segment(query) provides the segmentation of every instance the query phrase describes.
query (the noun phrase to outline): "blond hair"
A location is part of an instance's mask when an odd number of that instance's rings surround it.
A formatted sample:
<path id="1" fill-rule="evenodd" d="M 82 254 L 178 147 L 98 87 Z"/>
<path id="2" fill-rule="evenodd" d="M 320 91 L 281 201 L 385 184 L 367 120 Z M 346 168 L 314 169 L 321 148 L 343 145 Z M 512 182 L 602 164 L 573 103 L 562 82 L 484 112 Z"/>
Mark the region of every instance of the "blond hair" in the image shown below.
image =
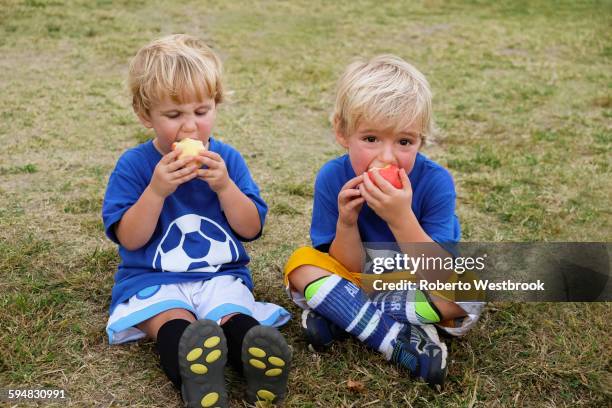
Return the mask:
<path id="1" fill-rule="evenodd" d="M 176 34 L 157 39 L 140 49 L 132 60 L 129 67 L 128 84 L 132 97 L 133 109 L 140 114 L 148 114 L 153 104 L 161 101 L 168 96 L 176 103 L 185 103 L 194 98 L 199 101 L 207 97 L 215 100 L 216 105 L 224 100 L 223 88 L 221 79 L 222 73 L 222 62 L 207 44 L 197 38 L 183 34 Z"/>
<path id="2" fill-rule="evenodd" d="M 428 82 L 423 74 L 410 64 L 395 55 L 379 55 L 367 61 L 359 60 L 349 65 L 337 83 L 335 108 L 331 118 L 334 129 L 347 136 L 351 135 L 363 121 L 388 129 L 401 130 L 415 123 L 420 123 L 420 131 L 423 142 L 434 135 L 434 124 L 432 112 L 432 95 Z"/>

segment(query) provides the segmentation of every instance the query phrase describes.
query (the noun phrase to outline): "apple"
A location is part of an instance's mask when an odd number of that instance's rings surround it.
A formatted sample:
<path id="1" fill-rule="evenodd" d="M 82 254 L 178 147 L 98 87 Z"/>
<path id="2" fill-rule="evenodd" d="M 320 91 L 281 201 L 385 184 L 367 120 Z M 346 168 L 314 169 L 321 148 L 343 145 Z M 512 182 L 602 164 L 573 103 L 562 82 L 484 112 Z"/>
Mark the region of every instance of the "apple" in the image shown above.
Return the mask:
<path id="1" fill-rule="evenodd" d="M 180 147 L 182 151 L 178 158 L 181 159 L 187 156 L 198 156 L 199 152 L 206 149 L 202 141 L 188 138 L 187 138 L 180 141 L 181 142 L 176 142 L 172 144 L 172 150 L 174 150 L 178 147 Z"/>
<path id="2" fill-rule="evenodd" d="M 388 165 L 382 168 L 373 167 L 368 171 L 368 175 L 372 181 L 376 184 L 374 179 L 374 175 L 372 173 L 373 170 L 378 170 L 379 174 L 392 185 L 396 188 L 401 189 L 402 185 L 401 180 L 399 174 L 399 168 L 394 165 Z"/>

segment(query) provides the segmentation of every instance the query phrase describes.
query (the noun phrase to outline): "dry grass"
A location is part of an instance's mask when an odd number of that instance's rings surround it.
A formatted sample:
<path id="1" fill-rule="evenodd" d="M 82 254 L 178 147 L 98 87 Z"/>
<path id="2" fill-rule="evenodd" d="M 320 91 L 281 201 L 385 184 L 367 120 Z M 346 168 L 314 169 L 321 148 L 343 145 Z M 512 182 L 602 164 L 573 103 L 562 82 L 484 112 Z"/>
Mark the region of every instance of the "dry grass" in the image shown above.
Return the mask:
<path id="1" fill-rule="evenodd" d="M 0 263 L 0 386 L 66 388 L 74 406 L 178 406 L 179 399 L 157 366 L 152 344 L 144 343 L 109 348 L 104 332 L 113 274 L 118 262 L 114 246 L 104 238 L 99 212 L 107 178 L 121 152 L 150 136 L 138 126 L 124 88 L 127 61 L 137 48 L 154 37 L 175 32 L 188 32 L 208 39 L 224 56 L 232 100 L 221 109 L 216 135 L 243 151 L 271 209 L 264 236 L 249 246 L 258 296 L 298 312 L 283 294 L 280 269 L 293 248 L 307 243 L 314 173 L 326 161 L 341 152 L 331 139 L 327 119 L 336 78 L 351 58 L 389 51 L 403 56 L 423 70 L 432 84 L 441 138 L 424 152 L 452 170 L 459 188 L 458 210 L 467 241 L 610 241 L 611 85 L 611 2 L 554 3 L 425 1 L 417 4 L 356 1 L 333 5 L 318 1 L 273 3 L 181 1 L 86 1 L 0 0 Z M 610 304 L 492 304 L 479 327 L 465 339 L 451 343 L 450 382 L 440 395 L 409 379 L 352 340 L 334 348 L 330 354 L 316 355 L 306 351 L 295 319 L 283 330 L 296 350 L 287 406 L 611 406 Z M 347 380 L 362 381 L 365 392 L 351 391 Z M 233 396 L 240 397 L 240 380 L 232 379 Z"/>

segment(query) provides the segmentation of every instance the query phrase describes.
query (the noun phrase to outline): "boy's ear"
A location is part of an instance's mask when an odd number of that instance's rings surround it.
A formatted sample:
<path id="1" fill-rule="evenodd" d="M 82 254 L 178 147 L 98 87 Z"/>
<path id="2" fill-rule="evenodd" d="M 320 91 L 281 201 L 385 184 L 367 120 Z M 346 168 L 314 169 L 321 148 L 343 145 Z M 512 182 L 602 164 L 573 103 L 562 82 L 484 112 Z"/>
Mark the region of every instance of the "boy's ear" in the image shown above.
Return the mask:
<path id="1" fill-rule="evenodd" d="M 348 139 L 342 131 L 337 128 L 335 130 L 335 136 L 336 140 L 339 144 L 345 148 L 348 148 Z"/>
<path id="2" fill-rule="evenodd" d="M 142 125 L 146 127 L 147 128 L 152 128 L 153 126 L 149 115 L 147 112 L 143 112 L 139 110 L 137 110 L 134 106 L 134 111 Z"/>
<path id="3" fill-rule="evenodd" d="M 342 126 L 340 124 L 340 120 L 336 115 L 333 119 L 333 126 L 335 134 L 336 141 L 342 146 L 345 148 L 348 148 L 348 139 L 346 135 L 344 130 L 342 130 Z"/>

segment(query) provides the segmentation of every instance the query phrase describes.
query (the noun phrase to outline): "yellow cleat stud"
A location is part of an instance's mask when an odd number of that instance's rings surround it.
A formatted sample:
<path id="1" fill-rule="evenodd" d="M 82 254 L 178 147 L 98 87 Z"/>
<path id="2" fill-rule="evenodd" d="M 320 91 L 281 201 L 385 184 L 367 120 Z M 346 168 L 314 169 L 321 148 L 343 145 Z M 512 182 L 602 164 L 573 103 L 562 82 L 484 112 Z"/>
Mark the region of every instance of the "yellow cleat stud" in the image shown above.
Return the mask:
<path id="1" fill-rule="evenodd" d="M 221 351 L 219 350 L 213 350 L 207 355 L 205 359 L 207 363 L 211 363 L 217 360 L 221 355 Z"/>
<path id="2" fill-rule="evenodd" d="M 282 373 L 282 369 L 278 368 L 274 368 L 274 369 L 267 370 L 265 373 L 266 376 L 271 377 L 280 375 Z"/>
<path id="3" fill-rule="evenodd" d="M 255 357 L 262 358 L 266 356 L 266 352 L 263 350 L 259 348 L 255 347 L 250 347 L 248 350 L 251 355 Z"/>
<path id="4" fill-rule="evenodd" d="M 203 349 L 201 348 L 195 348 L 188 353 L 186 357 L 187 361 L 191 361 L 190 362 L 195 360 L 201 356 L 203 352 Z"/>
<path id="5" fill-rule="evenodd" d="M 211 406 L 217 402 L 219 398 L 219 394 L 215 392 L 211 392 L 203 397 L 201 401 L 201 406 L 205 408 L 211 407 Z"/>
<path id="6" fill-rule="evenodd" d="M 219 344 L 220 340 L 220 337 L 218 336 L 214 336 L 209 338 L 204 341 L 204 347 L 208 348 L 212 348 Z"/>
<path id="7" fill-rule="evenodd" d="M 280 358 L 273 356 L 268 358 L 268 361 L 272 364 L 279 367 L 284 367 L 285 365 L 285 361 Z"/>
<path id="8" fill-rule="evenodd" d="M 201 374 L 199 375 L 206 374 L 208 370 L 208 369 L 205 365 L 201 364 L 194 364 L 190 366 L 191 371 L 197 374 Z"/>
<path id="9" fill-rule="evenodd" d="M 269 391 L 264 389 L 260 389 L 262 390 L 257 391 L 257 396 L 262 399 L 268 401 L 273 401 L 276 397 L 276 395 Z"/>
<path id="10" fill-rule="evenodd" d="M 259 360 L 254 359 L 250 359 L 249 362 L 251 365 L 257 368 L 261 369 L 265 369 L 266 367 L 265 363 Z"/>

